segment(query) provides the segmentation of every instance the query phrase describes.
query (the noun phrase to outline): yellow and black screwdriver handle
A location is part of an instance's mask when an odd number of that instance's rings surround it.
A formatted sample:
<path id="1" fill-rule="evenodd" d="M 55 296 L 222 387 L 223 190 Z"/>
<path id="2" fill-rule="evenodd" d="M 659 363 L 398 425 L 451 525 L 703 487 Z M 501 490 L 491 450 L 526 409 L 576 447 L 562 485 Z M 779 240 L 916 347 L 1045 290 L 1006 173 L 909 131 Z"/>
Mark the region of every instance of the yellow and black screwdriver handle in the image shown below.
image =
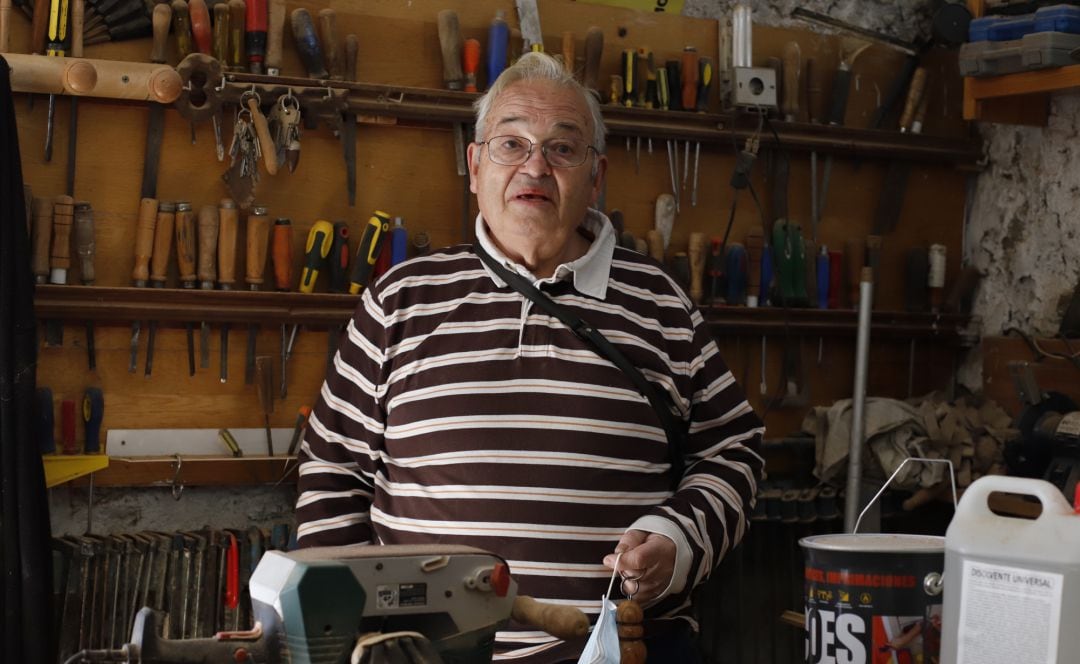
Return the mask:
<path id="1" fill-rule="evenodd" d="M 390 227 L 390 217 L 387 213 L 380 211 L 375 211 L 364 230 L 353 264 L 350 276 L 349 293 L 358 295 L 367 286 L 372 268 L 378 259 L 384 239 L 388 235 Z"/>
<path id="2" fill-rule="evenodd" d="M 327 220 L 316 220 L 312 226 L 307 237 L 304 262 L 299 289 L 303 293 L 312 293 L 320 270 L 325 269 L 333 240 L 333 225 Z"/>

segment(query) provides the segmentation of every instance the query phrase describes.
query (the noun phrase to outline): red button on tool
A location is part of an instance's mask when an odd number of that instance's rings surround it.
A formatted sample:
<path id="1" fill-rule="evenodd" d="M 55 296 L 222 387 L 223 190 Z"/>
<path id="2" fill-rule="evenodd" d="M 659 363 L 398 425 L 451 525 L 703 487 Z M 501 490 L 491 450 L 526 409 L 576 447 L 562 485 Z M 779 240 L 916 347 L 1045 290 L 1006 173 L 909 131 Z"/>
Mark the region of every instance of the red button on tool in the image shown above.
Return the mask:
<path id="1" fill-rule="evenodd" d="M 497 597 L 506 597 L 510 582 L 510 574 L 508 566 L 504 563 L 499 562 L 495 565 L 492 572 L 490 580 L 491 585 Z"/>

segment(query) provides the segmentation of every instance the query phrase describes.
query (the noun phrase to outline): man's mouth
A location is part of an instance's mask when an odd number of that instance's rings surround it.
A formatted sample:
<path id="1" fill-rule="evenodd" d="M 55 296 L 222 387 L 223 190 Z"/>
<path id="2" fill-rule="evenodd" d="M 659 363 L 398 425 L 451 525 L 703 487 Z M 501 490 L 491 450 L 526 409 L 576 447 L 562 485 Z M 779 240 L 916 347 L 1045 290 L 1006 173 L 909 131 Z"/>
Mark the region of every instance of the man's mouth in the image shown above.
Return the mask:
<path id="1" fill-rule="evenodd" d="M 525 192 L 521 192 L 515 195 L 514 199 L 529 202 L 550 202 L 551 198 L 542 192 L 534 191 L 527 191 Z"/>

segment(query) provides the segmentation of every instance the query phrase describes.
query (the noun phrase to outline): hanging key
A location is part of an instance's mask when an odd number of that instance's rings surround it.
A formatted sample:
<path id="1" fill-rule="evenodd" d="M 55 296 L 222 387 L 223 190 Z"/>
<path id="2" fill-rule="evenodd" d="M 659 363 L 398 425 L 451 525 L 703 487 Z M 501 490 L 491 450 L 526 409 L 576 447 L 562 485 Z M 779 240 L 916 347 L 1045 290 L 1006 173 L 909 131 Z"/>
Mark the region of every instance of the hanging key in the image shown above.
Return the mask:
<path id="1" fill-rule="evenodd" d="M 288 165 L 290 173 L 295 171 L 299 158 L 300 147 L 301 115 L 299 101 L 290 91 L 278 99 L 270 113 L 269 120 L 270 133 L 273 138 L 274 152 L 279 169 L 284 165 Z"/>
<path id="2" fill-rule="evenodd" d="M 259 175 L 257 165 L 262 153 L 252 121 L 250 109 L 241 106 L 236 117 L 232 142 L 230 146 L 230 167 L 223 176 L 223 180 L 228 184 L 232 197 L 242 209 L 249 207 L 254 200 L 254 195 Z"/>

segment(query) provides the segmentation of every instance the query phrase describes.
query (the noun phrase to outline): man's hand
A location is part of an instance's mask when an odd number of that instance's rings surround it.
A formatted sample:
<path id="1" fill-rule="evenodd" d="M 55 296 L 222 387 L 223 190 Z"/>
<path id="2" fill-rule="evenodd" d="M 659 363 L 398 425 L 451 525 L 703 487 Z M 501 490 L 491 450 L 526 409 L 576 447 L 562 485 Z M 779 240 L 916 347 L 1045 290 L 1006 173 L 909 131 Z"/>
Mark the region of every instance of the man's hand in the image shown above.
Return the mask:
<path id="1" fill-rule="evenodd" d="M 637 530 L 629 530 L 621 537 L 614 553 L 606 555 L 603 561 L 604 565 L 613 570 L 618 553 L 622 553 L 618 570 L 624 579 L 623 586 L 624 592 L 629 592 L 635 600 L 644 605 L 658 598 L 663 591 L 669 586 L 674 568 L 677 549 L 675 543 L 664 535 Z"/>

